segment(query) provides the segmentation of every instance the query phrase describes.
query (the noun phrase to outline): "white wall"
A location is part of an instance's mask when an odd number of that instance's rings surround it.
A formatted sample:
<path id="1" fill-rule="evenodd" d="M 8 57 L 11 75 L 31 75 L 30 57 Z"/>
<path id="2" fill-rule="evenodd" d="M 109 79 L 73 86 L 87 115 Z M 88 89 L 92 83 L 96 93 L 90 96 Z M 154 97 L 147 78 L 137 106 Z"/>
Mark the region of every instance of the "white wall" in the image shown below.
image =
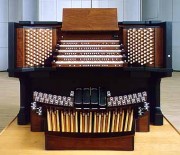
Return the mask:
<path id="1" fill-rule="evenodd" d="M 180 70 L 180 0 L 173 0 L 173 4 L 172 7 L 173 5 L 172 14 L 172 18 L 173 24 L 172 22 L 173 26 L 172 24 L 173 28 L 173 66 L 174 70 Z"/>
<path id="2" fill-rule="evenodd" d="M 23 3 L 22 5 L 22 0 L 9 0 L 9 10 L 8 8 L 9 17 L 8 21 L 11 22 L 19 22 L 17 21 L 22 20 L 22 7 Z"/>
<path id="3" fill-rule="evenodd" d="M 8 30 L 8 18 L 9 20 L 8 14 L 9 16 L 8 11 L 9 1 L 5 0 L 0 0 L 0 70 L 5 70 L 7 69 L 8 57 L 8 36 L 7 38 Z"/>
<path id="4" fill-rule="evenodd" d="M 180 28 L 180 0 L 142 0 L 142 19 L 145 20 L 156 20 L 167 21 L 171 21 L 172 23 L 172 59 L 173 69 L 176 70 L 180 70 Z"/>
<path id="5" fill-rule="evenodd" d="M 15 22 L 22 21 L 33 21 L 38 20 L 38 18 L 39 10 L 38 12 L 39 6 L 39 1 L 37 0 L 9 0 L 9 21 Z"/>
<path id="6" fill-rule="evenodd" d="M 38 0 L 0 0 L 0 71 L 2 71 L 7 70 L 8 66 L 8 22 L 16 22 L 24 20 L 38 20 Z"/>
<path id="7" fill-rule="evenodd" d="M 145 20 L 154 20 L 158 19 L 159 5 L 159 4 L 158 0 L 142 0 L 142 19 Z"/>
<path id="8" fill-rule="evenodd" d="M 50 20 L 53 21 L 62 21 L 62 12 L 63 8 L 91 8 L 91 0 L 39 0 L 39 20 L 42 21 Z M 140 0 L 93 0 L 92 3 L 92 7 L 95 8 L 117 8 L 118 10 L 118 20 L 121 21 L 133 20 L 134 21 L 140 20 Z"/>
<path id="9" fill-rule="evenodd" d="M 124 0 L 124 4 L 123 11 L 124 15 L 123 13 L 123 17 L 122 21 L 140 21 L 141 19 L 141 0 Z"/>
<path id="10" fill-rule="evenodd" d="M 39 12 L 39 9 L 38 11 L 39 5 L 39 0 L 20 0 L 23 1 L 22 4 L 22 9 L 23 11 L 22 16 L 22 20 L 25 21 L 35 21 L 39 20 L 39 14 L 38 16 Z"/>

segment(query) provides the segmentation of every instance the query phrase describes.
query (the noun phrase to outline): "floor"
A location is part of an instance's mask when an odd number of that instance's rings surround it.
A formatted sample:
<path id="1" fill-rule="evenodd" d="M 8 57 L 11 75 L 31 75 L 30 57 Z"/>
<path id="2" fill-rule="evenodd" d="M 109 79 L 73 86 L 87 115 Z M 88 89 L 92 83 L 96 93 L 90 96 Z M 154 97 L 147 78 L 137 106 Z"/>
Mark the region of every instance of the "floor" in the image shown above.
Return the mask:
<path id="1" fill-rule="evenodd" d="M 161 84 L 161 108 L 164 115 L 175 128 L 180 132 L 180 72 L 173 72 L 173 76 L 169 78 L 163 78 Z"/>
<path id="2" fill-rule="evenodd" d="M 0 131 L 12 121 L 17 114 L 19 110 L 19 100 L 20 102 L 19 95 L 19 80 L 15 78 L 9 78 L 7 73 L 5 72 L 0 72 L 0 95 L 1 93 L 0 100 Z"/>
<path id="3" fill-rule="evenodd" d="M 164 121 L 164 125 L 162 126 L 150 126 L 150 131 L 152 132 L 143 132 L 135 133 L 134 142 L 135 140 L 134 147 L 134 151 L 99 151 L 101 150 L 95 151 L 97 150 L 93 151 L 88 150 L 86 151 L 80 150 L 82 151 L 74 150 L 76 151 L 71 150 L 49 151 L 45 150 L 45 142 L 44 133 L 42 132 L 30 132 L 30 125 L 20 126 L 17 125 L 16 121 L 15 119 L 5 131 L 0 134 L 0 154 L 3 155 L 85 155 L 83 154 L 89 155 L 93 154 L 94 155 L 102 155 L 100 154 L 107 155 L 111 154 L 114 155 L 169 155 L 180 155 L 180 136 L 169 123 L 165 120 Z"/>
<path id="4" fill-rule="evenodd" d="M 19 83 L 18 79 L 14 78 L 9 78 L 7 72 L 0 72 L 0 95 L 1 93 L 0 102 L 0 131 L 10 123 L 14 118 L 17 114 L 19 109 Z M 180 72 L 174 72 L 172 77 L 162 79 L 161 90 L 161 107 L 164 115 L 177 130 L 180 131 L 180 81 L 179 83 L 180 77 Z"/>

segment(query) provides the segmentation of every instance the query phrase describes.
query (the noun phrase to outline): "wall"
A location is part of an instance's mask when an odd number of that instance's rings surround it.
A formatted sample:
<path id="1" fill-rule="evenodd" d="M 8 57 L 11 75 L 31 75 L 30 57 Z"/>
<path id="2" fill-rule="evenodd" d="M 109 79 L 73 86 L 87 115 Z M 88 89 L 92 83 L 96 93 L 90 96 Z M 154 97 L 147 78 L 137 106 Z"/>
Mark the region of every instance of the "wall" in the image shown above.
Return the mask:
<path id="1" fill-rule="evenodd" d="M 174 70 L 180 70 L 180 0 L 173 0 L 173 4 L 172 7 L 173 5 L 172 14 L 172 18 L 173 24 L 172 22 L 173 26 L 172 24 L 173 28 L 173 66 Z"/>
<path id="2" fill-rule="evenodd" d="M 22 19 L 20 20 L 27 21 L 38 21 L 39 19 L 39 14 L 38 16 L 39 12 L 39 9 L 38 11 L 39 5 L 39 0 L 20 0 L 23 1 L 22 4 L 22 11 L 23 9 L 22 15 Z"/>
<path id="3" fill-rule="evenodd" d="M 23 0 L 0 0 L 0 71 L 4 71 L 7 70 L 8 66 L 8 22 L 16 22 L 20 20 L 22 20 L 22 10 Z"/>
<path id="4" fill-rule="evenodd" d="M 8 38 L 7 36 L 8 32 L 8 28 L 9 12 L 8 14 L 9 6 L 8 8 L 9 4 L 9 1 L 5 0 L 0 0 L 0 70 L 5 70 L 7 69 L 8 57 Z"/>
<path id="5" fill-rule="evenodd" d="M 140 20 L 140 0 L 93 0 L 91 5 L 91 0 L 39 0 L 39 20 L 44 21 L 48 20 L 55 21 L 62 21 L 62 12 L 63 8 L 91 8 L 91 6 L 94 8 L 117 8 L 118 10 L 118 20 L 121 21 L 134 20 L 132 21 Z"/>
<path id="6" fill-rule="evenodd" d="M 142 20 L 156 20 L 167 21 L 171 21 L 172 23 L 172 51 L 173 69 L 175 70 L 179 70 L 180 72 L 180 60 L 179 62 L 180 54 L 180 14 L 180 0 L 142 0 Z"/>
<path id="7" fill-rule="evenodd" d="M 0 71 L 4 71 L 7 70 L 8 66 L 8 22 L 16 22 L 24 20 L 38 20 L 38 0 L 0 0 Z"/>

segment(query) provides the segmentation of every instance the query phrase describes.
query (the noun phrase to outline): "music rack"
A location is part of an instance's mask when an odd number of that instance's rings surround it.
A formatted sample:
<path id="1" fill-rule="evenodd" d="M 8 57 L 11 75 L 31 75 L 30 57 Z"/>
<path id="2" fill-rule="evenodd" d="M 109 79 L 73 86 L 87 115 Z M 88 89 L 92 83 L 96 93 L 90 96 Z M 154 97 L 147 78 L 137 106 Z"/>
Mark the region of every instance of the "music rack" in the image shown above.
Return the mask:
<path id="1" fill-rule="evenodd" d="M 134 138 L 135 132 L 149 132 L 149 124 L 159 125 L 163 125 L 163 116 L 160 107 L 160 83 L 162 78 L 171 76 L 172 72 L 172 36 L 171 23 L 167 22 L 143 21 L 145 22 L 117 22 L 117 9 L 90 9 L 64 9 L 63 18 L 63 22 L 32 22 L 24 21 L 17 23 L 9 22 L 9 76 L 19 78 L 20 82 L 20 110 L 18 116 L 18 124 L 23 125 L 31 123 L 31 131 L 37 132 L 41 131 L 45 132 L 45 148 L 49 150 L 81 149 L 108 150 L 134 150 Z"/>

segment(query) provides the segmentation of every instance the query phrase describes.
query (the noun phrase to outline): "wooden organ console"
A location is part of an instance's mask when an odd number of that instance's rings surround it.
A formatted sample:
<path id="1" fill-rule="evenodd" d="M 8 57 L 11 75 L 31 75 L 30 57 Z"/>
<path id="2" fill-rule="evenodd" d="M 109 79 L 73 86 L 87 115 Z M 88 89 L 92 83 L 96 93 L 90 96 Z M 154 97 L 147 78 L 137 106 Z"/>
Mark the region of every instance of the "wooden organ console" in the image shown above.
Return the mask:
<path id="1" fill-rule="evenodd" d="M 63 9 L 63 22 L 32 22 L 24 21 L 17 23 L 9 22 L 9 76 L 19 78 L 20 82 L 20 110 L 18 116 L 18 124 L 23 125 L 31 123 L 31 131 L 37 132 L 41 131 L 45 131 L 45 149 L 50 150 L 75 150 L 79 149 L 108 150 L 134 150 L 134 138 L 135 132 L 148 132 L 150 129 L 150 124 L 159 125 L 163 125 L 163 116 L 160 107 L 160 84 L 161 78 L 171 76 L 172 70 L 172 44 L 171 23 L 147 21 L 141 22 L 117 22 L 117 9 Z"/>

